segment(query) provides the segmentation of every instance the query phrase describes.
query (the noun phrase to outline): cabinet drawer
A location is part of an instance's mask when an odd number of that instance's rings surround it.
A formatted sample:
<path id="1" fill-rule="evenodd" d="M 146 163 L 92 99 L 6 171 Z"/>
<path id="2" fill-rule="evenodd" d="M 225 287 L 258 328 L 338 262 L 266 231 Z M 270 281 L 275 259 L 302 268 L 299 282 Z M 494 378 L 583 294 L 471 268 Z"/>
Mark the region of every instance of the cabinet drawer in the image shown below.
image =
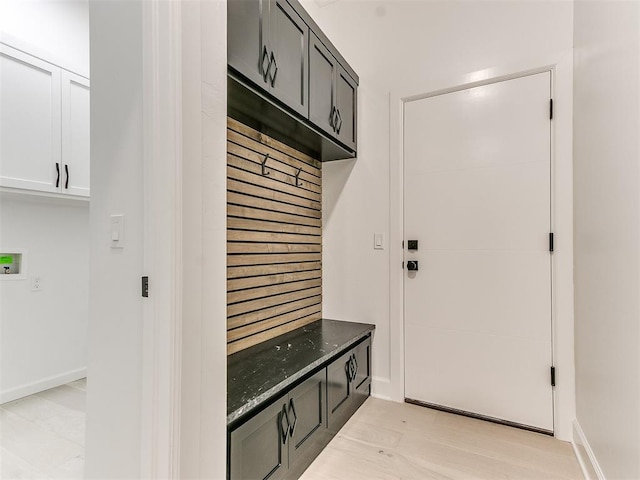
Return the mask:
<path id="1" fill-rule="evenodd" d="M 288 469 L 289 460 L 287 444 L 283 441 L 282 416 L 283 408 L 286 408 L 286 397 L 282 397 L 276 402 L 255 416 L 237 429 L 231 432 L 230 445 L 230 470 L 229 475 L 231 480 L 264 480 L 268 478 L 272 480 L 283 479 Z"/>
<path id="2" fill-rule="evenodd" d="M 294 425 L 289 444 L 289 461 L 290 471 L 287 478 L 297 478 L 311 463 L 323 448 L 329 443 L 331 436 L 327 431 L 326 394 L 326 368 L 322 370 L 291 391 L 289 395 L 289 420 Z"/>

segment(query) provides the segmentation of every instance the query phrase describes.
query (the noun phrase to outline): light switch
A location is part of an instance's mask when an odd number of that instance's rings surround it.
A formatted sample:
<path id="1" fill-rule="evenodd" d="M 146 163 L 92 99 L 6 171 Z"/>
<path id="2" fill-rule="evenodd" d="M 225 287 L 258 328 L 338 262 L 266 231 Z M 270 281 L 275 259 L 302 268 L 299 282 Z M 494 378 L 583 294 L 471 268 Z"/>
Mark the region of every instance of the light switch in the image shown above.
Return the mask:
<path id="1" fill-rule="evenodd" d="M 384 250 L 384 234 L 382 233 L 374 233 L 374 249 L 380 250 Z"/>
<path id="2" fill-rule="evenodd" d="M 124 215 L 111 215 L 110 232 L 111 230 L 111 248 L 124 248 Z"/>

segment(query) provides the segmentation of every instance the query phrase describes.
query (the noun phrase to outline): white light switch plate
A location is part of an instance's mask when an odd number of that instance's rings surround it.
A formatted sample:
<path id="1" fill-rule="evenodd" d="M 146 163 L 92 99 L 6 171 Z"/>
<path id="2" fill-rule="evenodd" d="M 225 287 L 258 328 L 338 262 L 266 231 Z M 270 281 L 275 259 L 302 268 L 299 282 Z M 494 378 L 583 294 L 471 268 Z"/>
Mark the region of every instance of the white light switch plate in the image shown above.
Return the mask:
<path id="1" fill-rule="evenodd" d="M 382 233 L 374 233 L 374 249 L 379 250 L 384 250 L 384 234 Z"/>
<path id="2" fill-rule="evenodd" d="M 124 215 L 120 214 L 121 215 L 111 215 L 110 220 L 110 234 L 111 248 L 124 248 Z"/>

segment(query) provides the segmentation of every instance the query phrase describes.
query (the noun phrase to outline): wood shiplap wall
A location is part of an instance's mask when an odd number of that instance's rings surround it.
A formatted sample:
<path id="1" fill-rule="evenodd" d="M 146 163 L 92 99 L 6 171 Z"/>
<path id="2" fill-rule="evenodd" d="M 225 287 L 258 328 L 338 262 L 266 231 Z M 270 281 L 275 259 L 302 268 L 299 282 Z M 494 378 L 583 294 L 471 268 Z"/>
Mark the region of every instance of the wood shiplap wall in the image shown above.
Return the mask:
<path id="1" fill-rule="evenodd" d="M 322 288 L 322 240 L 321 195 L 322 191 L 321 162 L 244 125 L 232 119 L 228 119 L 227 166 L 227 330 L 228 355 L 234 353 L 312 322 L 321 318 Z M 299 179 L 296 186 L 296 173 Z"/>

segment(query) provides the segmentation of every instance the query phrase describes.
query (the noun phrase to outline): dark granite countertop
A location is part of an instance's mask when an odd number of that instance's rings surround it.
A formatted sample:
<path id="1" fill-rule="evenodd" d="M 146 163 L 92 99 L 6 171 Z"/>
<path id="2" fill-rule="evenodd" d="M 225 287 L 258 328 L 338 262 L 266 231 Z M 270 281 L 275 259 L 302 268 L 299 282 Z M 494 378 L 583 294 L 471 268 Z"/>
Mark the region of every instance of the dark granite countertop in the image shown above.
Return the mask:
<path id="1" fill-rule="evenodd" d="M 349 346 L 367 335 L 375 329 L 375 325 L 325 319 L 317 321 L 276 338 L 228 356 L 227 377 L 227 426 L 261 404 L 278 395 L 289 386 Z"/>

